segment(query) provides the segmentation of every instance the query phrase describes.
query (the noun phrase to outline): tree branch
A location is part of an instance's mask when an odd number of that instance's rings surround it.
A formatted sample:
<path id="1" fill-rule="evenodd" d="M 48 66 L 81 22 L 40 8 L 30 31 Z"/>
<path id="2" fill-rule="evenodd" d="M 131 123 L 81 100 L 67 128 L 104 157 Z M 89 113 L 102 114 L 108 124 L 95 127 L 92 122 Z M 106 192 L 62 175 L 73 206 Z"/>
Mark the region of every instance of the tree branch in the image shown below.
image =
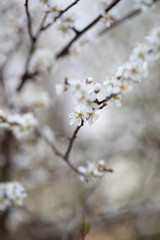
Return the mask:
<path id="1" fill-rule="evenodd" d="M 76 127 L 75 131 L 74 131 L 72 136 L 69 141 L 69 142 L 65 155 L 64 154 L 65 161 L 68 161 L 71 150 L 74 142 L 76 138 L 78 132 L 83 125 L 84 124 L 82 120 L 82 122 L 81 125 Z"/>
<path id="2" fill-rule="evenodd" d="M 25 7 L 27 17 L 27 21 L 28 31 L 31 41 L 32 42 L 34 42 L 34 37 L 32 31 L 31 16 L 30 15 L 29 8 L 28 4 L 29 6 L 29 0 L 26 0 L 24 5 Z"/>
<path id="3" fill-rule="evenodd" d="M 102 17 L 101 13 L 100 15 L 99 15 L 90 23 L 83 29 L 81 31 L 77 31 L 77 32 L 74 38 L 59 52 L 56 56 L 57 59 L 64 56 L 65 54 L 66 56 L 69 52 L 69 50 L 73 43 L 85 33 L 92 27 L 97 23 L 99 22 L 99 21 Z M 106 7 L 107 8 L 103 11 L 107 13 L 110 10 L 117 4 L 119 4 L 117 3 L 121 1 L 119 0 L 114 0 Z"/>
<path id="4" fill-rule="evenodd" d="M 96 102 L 99 106 L 100 105 L 108 101 L 113 97 L 117 95 L 118 95 L 118 93 L 116 94 L 111 94 L 110 96 L 106 96 L 106 98 L 104 98 L 104 99 L 100 101 L 97 99 L 95 100 L 95 104 Z"/>
<path id="5" fill-rule="evenodd" d="M 31 17 L 30 15 L 29 8 L 28 3 L 29 5 L 29 0 L 26 0 L 25 5 L 26 12 L 27 18 L 28 31 L 31 41 L 31 45 L 28 57 L 26 63 L 25 70 L 21 78 L 21 80 L 19 84 L 16 89 L 19 93 L 21 91 L 23 87 L 27 80 L 31 77 L 34 77 L 38 74 L 36 73 L 30 74 L 28 71 L 29 62 L 32 55 L 35 50 L 36 45 L 39 38 L 42 32 L 43 31 L 47 29 L 50 26 L 59 18 L 72 7 L 80 1 L 81 0 L 77 0 L 75 1 L 63 10 L 60 13 L 52 22 L 45 26 L 44 25 L 45 22 L 47 17 L 48 13 L 45 14 L 40 24 L 36 34 L 34 35 L 32 31 Z"/>

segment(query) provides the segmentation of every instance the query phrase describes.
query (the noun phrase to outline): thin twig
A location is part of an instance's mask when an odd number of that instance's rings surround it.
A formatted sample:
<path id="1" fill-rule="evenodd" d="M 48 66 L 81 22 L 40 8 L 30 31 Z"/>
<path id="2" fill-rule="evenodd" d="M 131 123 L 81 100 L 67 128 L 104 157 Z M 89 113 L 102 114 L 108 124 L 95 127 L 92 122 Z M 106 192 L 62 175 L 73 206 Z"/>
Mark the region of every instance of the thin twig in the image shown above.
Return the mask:
<path id="1" fill-rule="evenodd" d="M 78 132 L 83 125 L 83 121 L 81 125 L 81 126 L 76 127 L 75 131 L 73 132 L 72 137 L 71 137 L 66 151 L 64 155 L 51 141 L 50 141 L 46 138 L 42 132 L 37 129 L 35 129 L 36 134 L 48 144 L 51 148 L 55 154 L 56 155 L 58 156 L 65 161 L 70 168 L 75 172 L 82 175 L 78 170 L 69 160 L 69 155 L 71 151 Z"/>
<path id="2" fill-rule="evenodd" d="M 69 50 L 72 45 L 78 38 L 89 30 L 91 30 L 89 29 L 95 25 L 95 24 L 99 22 L 99 21 L 102 17 L 101 13 L 100 15 L 99 15 L 90 23 L 83 29 L 81 31 L 77 31 L 77 32 L 74 38 L 59 52 L 56 56 L 57 59 L 64 56 L 65 54 L 66 56 L 69 52 Z M 107 13 L 109 11 L 117 4 L 121 1 L 119 0 L 114 0 L 106 7 L 107 8 L 103 11 Z"/>
<path id="3" fill-rule="evenodd" d="M 81 125 L 76 127 L 75 131 L 74 131 L 72 136 L 69 141 L 69 142 L 65 155 L 65 160 L 68 161 L 71 150 L 73 146 L 73 144 L 76 138 L 78 132 L 83 125 L 83 120 L 81 124 Z"/>
<path id="4" fill-rule="evenodd" d="M 42 139 L 45 140 L 45 141 L 51 148 L 54 152 L 55 154 L 56 155 L 62 158 L 63 160 L 64 158 L 64 154 L 59 151 L 52 142 L 47 139 L 44 135 L 45 134 L 41 134 L 43 133 L 37 129 L 35 131 L 38 136 Z"/>
<path id="5" fill-rule="evenodd" d="M 48 13 L 46 13 L 43 18 L 40 24 L 39 29 L 38 29 L 36 34 L 35 37 L 36 41 L 38 39 L 40 35 L 43 30 L 43 27 L 48 15 Z"/>

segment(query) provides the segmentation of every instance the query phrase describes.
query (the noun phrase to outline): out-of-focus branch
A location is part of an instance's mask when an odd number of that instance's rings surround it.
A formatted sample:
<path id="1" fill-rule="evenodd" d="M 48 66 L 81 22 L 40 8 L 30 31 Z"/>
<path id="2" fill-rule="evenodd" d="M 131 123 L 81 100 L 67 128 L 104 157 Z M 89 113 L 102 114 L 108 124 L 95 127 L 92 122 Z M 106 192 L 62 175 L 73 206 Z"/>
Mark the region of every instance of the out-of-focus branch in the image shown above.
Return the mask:
<path id="1" fill-rule="evenodd" d="M 62 152 L 53 144 L 55 143 L 53 143 L 47 139 L 41 131 L 37 129 L 35 130 L 37 135 L 47 143 L 51 148 L 55 154 L 56 155 L 58 156 L 65 161 L 70 168 L 75 172 L 79 174 L 81 174 L 75 166 L 70 162 L 69 157 L 70 154 L 73 146 L 73 144 L 76 138 L 78 132 L 83 125 L 83 120 L 81 124 L 81 125 L 76 127 L 76 128 L 73 133 L 71 138 L 70 138 L 68 146 L 66 151 L 64 155 Z"/>
<path id="2" fill-rule="evenodd" d="M 69 141 L 69 142 L 65 155 L 65 160 L 68 161 L 71 150 L 73 146 L 73 144 L 76 138 L 78 132 L 83 125 L 84 124 L 82 120 L 82 122 L 81 125 L 76 127 L 75 131 L 74 131 L 72 136 Z"/>
<path id="3" fill-rule="evenodd" d="M 81 0 L 75 0 L 75 1 L 65 8 L 64 10 L 60 11 L 59 15 L 56 17 L 55 17 L 53 21 L 49 23 L 45 26 L 42 26 L 41 31 L 42 29 L 42 31 L 47 29 L 54 24 L 55 21 L 56 23 L 56 19 L 57 20 L 65 13 L 71 8 L 79 2 Z"/>
<path id="4" fill-rule="evenodd" d="M 80 221 L 82 216 L 87 212 L 89 206 L 89 202 L 91 198 L 100 185 L 101 182 L 98 181 L 96 185 L 91 189 L 87 195 L 86 197 L 85 195 L 84 202 L 82 204 L 81 208 L 79 209 L 77 213 L 69 224 L 68 228 L 64 233 L 62 236 L 61 240 L 67 240 L 72 239 L 76 229 L 79 224 Z"/>
<path id="5" fill-rule="evenodd" d="M 141 9 L 135 9 L 137 10 L 131 11 L 131 12 L 127 14 L 123 17 L 118 20 L 117 20 L 111 24 L 111 26 L 103 28 L 103 29 L 98 32 L 98 35 L 100 35 L 110 30 L 111 29 L 112 29 L 117 26 L 124 22 L 126 20 L 134 17 L 140 14 L 142 11 Z"/>
<path id="6" fill-rule="evenodd" d="M 56 56 L 57 59 L 64 56 L 65 54 L 66 56 L 69 52 L 69 50 L 73 43 L 78 39 L 85 33 L 92 28 L 95 24 L 99 22 L 99 21 L 102 17 L 101 13 L 100 15 L 99 15 L 90 23 L 83 29 L 80 31 L 77 30 L 75 31 L 76 33 L 75 37 L 60 51 Z M 107 8 L 103 11 L 107 13 L 109 11 L 116 5 L 121 1 L 119 0 L 114 0 L 106 7 Z"/>
<path id="7" fill-rule="evenodd" d="M 142 11 L 139 7 L 138 9 L 133 10 L 127 14 L 123 17 L 117 20 L 110 25 L 112 26 L 106 27 L 102 29 L 98 32 L 98 35 L 100 35 L 119 25 L 125 21 L 131 18 L 135 17 L 141 13 L 142 13 Z M 155 3 L 159 1 L 160 0 L 154 0 Z"/>
<path id="8" fill-rule="evenodd" d="M 47 18 L 47 15 L 49 14 L 46 13 L 43 18 L 40 24 L 39 29 L 38 29 L 36 34 L 35 37 L 36 41 L 38 39 L 40 35 L 43 30 L 43 27 L 45 22 Z"/>
<path id="9" fill-rule="evenodd" d="M 16 90 L 19 92 L 21 91 L 24 85 L 29 78 L 35 79 L 33 78 L 38 74 L 31 74 L 28 72 L 29 62 L 31 57 L 35 50 L 37 42 L 42 32 L 48 28 L 50 26 L 59 18 L 72 7 L 80 1 L 81 0 L 77 0 L 75 1 L 59 13 L 59 14 L 52 22 L 45 26 L 44 25 L 47 18 L 48 13 L 45 14 L 40 24 L 36 34 L 34 35 L 32 31 L 32 27 L 31 18 L 29 10 L 29 0 L 26 0 L 25 5 L 26 13 L 27 17 L 27 21 L 28 31 L 31 41 L 31 46 L 30 48 L 28 57 L 26 63 L 25 70 L 21 78 L 19 85 L 18 85 Z"/>

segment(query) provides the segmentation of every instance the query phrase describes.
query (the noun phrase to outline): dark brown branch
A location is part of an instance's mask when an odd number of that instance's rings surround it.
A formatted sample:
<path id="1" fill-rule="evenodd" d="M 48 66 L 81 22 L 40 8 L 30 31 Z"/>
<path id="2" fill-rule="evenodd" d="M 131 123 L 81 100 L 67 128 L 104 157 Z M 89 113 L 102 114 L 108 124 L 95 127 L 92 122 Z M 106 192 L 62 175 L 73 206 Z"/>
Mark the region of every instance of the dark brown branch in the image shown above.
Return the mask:
<path id="1" fill-rule="evenodd" d="M 95 103 L 98 103 L 96 104 L 100 105 L 107 102 L 108 101 L 113 97 L 119 94 L 111 94 L 110 96 L 106 96 L 106 98 L 104 98 L 104 99 L 100 101 L 97 99 L 96 98 Z"/>
<path id="2" fill-rule="evenodd" d="M 28 31 L 31 41 L 32 42 L 34 42 L 34 37 L 32 31 L 31 16 L 30 15 L 29 8 L 28 3 L 29 5 L 29 0 L 26 0 L 24 5 L 25 7 L 27 17 L 27 21 Z"/>
<path id="3" fill-rule="evenodd" d="M 53 21 L 49 23 L 45 26 L 42 26 L 41 30 L 43 30 L 41 31 L 45 30 L 54 24 L 55 21 L 56 23 L 56 19 L 57 20 L 66 12 L 80 1 L 81 0 L 75 0 L 75 1 L 65 8 L 64 10 L 60 11 L 59 15 L 56 17 L 55 17 Z"/>
<path id="4" fill-rule="evenodd" d="M 74 38 L 56 55 L 56 58 L 64 57 L 63 56 L 68 54 L 69 52 L 69 50 L 73 43 L 85 33 L 92 27 L 97 23 L 99 22 L 99 21 L 102 17 L 101 13 L 100 15 L 99 15 L 90 23 L 83 29 L 81 31 L 77 31 L 77 32 Z M 113 0 L 106 8 L 104 11 L 107 13 L 109 11 L 117 4 L 119 4 L 117 3 L 121 1 L 119 0 Z"/>
<path id="5" fill-rule="evenodd" d="M 22 91 L 20 90 L 24 87 L 23 86 L 28 79 L 33 79 L 39 74 L 37 72 L 33 73 L 29 73 L 28 70 L 26 70 L 24 74 L 22 75 L 21 80 L 21 81 L 18 86 L 16 90 L 19 92 L 20 91 Z M 28 69 L 28 63 L 26 68 L 27 69 Z"/>
<path id="6" fill-rule="evenodd" d="M 30 0 L 26 0 L 25 5 L 26 12 L 27 18 L 28 31 L 31 41 L 31 45 L 28 57 L 26 62 L 25 71 L 21 78 L 21 80 L 19 84 L 16 89 L 19 93 L 20 92 L 27 80 L 32 77 L 34 78 L 37 74 L 33 73 L 34 74 L 30 74 L 28 71 L 29 62 L 32 55 L 35 50 L 37 42 L 42 32 L 50 26 L 59 18 L 72 7 L 80 1 L 81 0 L 77 0 L 75 1 L 63 10 L 60 13 L 54 20 L 53 22 L 45 26 L 44 25 L 45 22 L 47 17 L 48 13 L 45 14 L 40 24 L 36 34 L 34 35 L 32 32 L 32 27 L 30 14 L 28 5 L 29 1 Z"/>

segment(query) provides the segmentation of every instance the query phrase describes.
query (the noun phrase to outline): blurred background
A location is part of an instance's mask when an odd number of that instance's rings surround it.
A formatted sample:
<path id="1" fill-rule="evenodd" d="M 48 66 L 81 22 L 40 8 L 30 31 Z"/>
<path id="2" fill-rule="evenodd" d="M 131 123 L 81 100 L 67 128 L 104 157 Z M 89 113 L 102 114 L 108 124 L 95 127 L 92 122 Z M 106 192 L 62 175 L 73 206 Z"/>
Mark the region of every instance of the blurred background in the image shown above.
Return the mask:
<path id="1" fill-rule="evenodd" d="M 160 122 L 160 73 L 159 60 L 150 65 L 150 72 L 149 77 L 140 83 L 135 83 L 131 92 L 123 96 L 121 108 L 108 106 L 102 110 L 99 118 L 91 127 L 86 124 L 79 132 L 71 153 L 71 161 L 75 166 L 84 165 L 87 160 L 95 162 L 100 159 L 104 159 L 108 167 L 114 170 L 113 174 L 108 173 L 102 182 L 92 181 L 88 183 L 80 181 L 79 177 L 59 158 L 55 156 L 49 146 L 41 140 L 35 138 L 27 141 L 13 140 L 10 148 L 11 156 L 7 179 L 4 179 L 4 168 L 6 162 L 3 137 L 5 130 L 0 129 L 0 181 L 18 180 L 25 186 L 28 196 L 23 207 L 13 207 L 8 210 L 6 218 L 1 212 L 0 216 L 1 234 L 0 239 L 33 240 L 57 240 L 82 239 L 81 230 L 84 220 L 91 225 L 90 233 L 85 236 L 85 240 L 160 240 Z M 106 75 L 114 74 L 119 66 L 128 60 L 130 54 L 136 43 L 142 40 L 154 27 L 159 26 L 160 20 L 160 2 L 133 18 L 126 21 L 102 35 L 97 36 L 97 32 L 105 26 L 101 21 L 74 44 L 71 55 L 55 60 L 52 73 L 38 78 L 34 81 L 28 81 L 20 93 L 16 93 L 16 87 L 24 71 L 30 44 L 27 29 L 27 23 L 23 0 L 0 1 L 0 67 L 8 59 L 3 74 L 7 96 L 11 105 L 17 104 L 19 97 L 25 96 L 24 104 L 37 93 L 44 90 L 49 96 L 49 105 L 38 109 L 30 107 L 42 125 L 50 126 L 54 134 L 55 144 L 64 152 L 68 142 L 67 137 L 71 136 L 75 126 L 70 127 L 67 115 L 73 103 L 72 97 L 68 94 L 57 96 L 55 90 L 55 85 L 63 82 L 66 76 L 73 79 L 83 79 L 90 77 L 101 83 L 105 80 Z M 54 55 L 61 50 L 74 35 L 74 32 L 63 33 L 58 28 L 60 19 L 54 25 L 42 33 L 37 44 L 37 48 L 48 48 Z M 81 0 L 68 11 L 76 15 L 75 25 L 77 29 L 82 29 L 102 11 L 102 2 L 98 0 Z M 32 19 L 33 31 L 37 29 L 44 13 L 42 3 L 38 0 L 29 2 Z M 122 0 L 112 11 L 118 18 L 133 10 L 134 1 Z M 6 109 L 3 99 L 3 89 L 1 86 L 1 108 Z M 64 8 L 73 1 L 61 1 Z M 5 230 L 6 235 L 2 235 Z"/>

